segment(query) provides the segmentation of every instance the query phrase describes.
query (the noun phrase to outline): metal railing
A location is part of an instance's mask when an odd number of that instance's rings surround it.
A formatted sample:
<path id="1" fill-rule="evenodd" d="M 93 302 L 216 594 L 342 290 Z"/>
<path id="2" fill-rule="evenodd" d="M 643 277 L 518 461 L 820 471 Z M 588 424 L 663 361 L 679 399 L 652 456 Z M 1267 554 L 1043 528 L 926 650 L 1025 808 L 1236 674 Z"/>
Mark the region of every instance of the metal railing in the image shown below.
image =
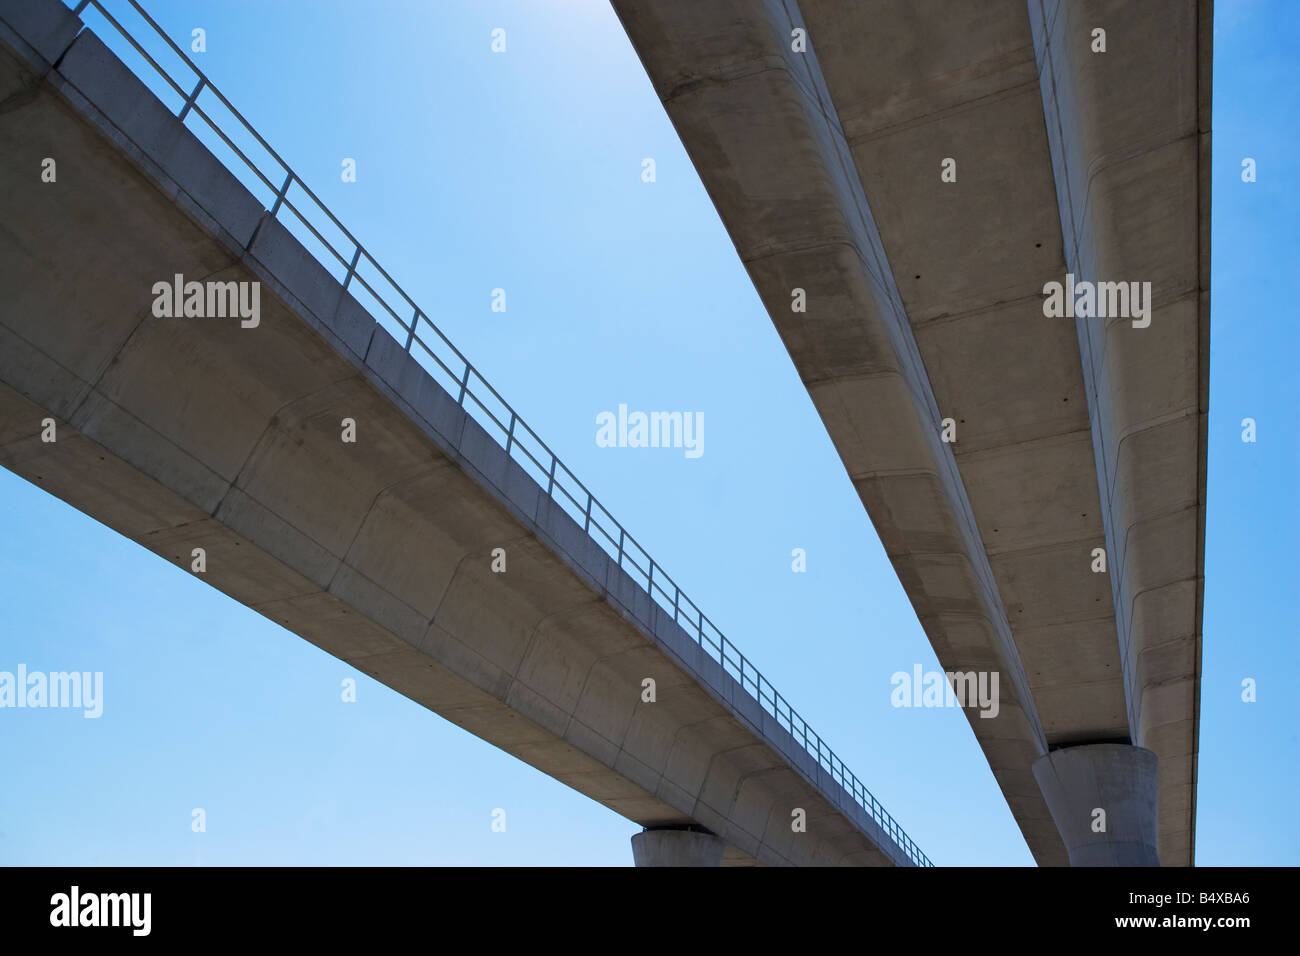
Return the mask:
<path id="1" fill-rule="evenodd" d="M 383 308 L 406 334 L 405 350 L 419 360 L 416 344 L 438 365 L 427 372 L 445 372 L 458 404 L 474 417 L 516 462 L 546 487 L 546 494 L 564 508 L 625 572 L 748 692 L 857 802 L 917 866 L 934 865 L 869 791 L 739 650 L 732 644 L 535 433 L 320 200 L 136 0 L 125 0 L 195 75 L 189 87 L 176 81 L 99 0 L 80 0 L 72 10 L 79 16 L 91 6 L 142 56 L 184 103 L 176 114 L 183 124 L 191 114 L 202 118 L 215 133 L 275 195 L 269 213 L 276 219 L 291 211 L 344 269 L 343 289 L 356 282 Z M 281 168 L 273 180 L 238 147 L 198 101 L 205 92 L 216 98 Z M 341 254 L 288 195 L 295 184 L 347 241 Z M 363 264 L 372 267 L 400 297 L 407 322 L 361 272 Z M 448 351 L 454 364 L 448 365 L 434 349 Z M 500 437 L 483 421 L 482 414 L 500 431 Z M 488 404 L 489 395 L 498 407 L 495 414 Z M 480 412 L 465 403 L 472 398 Z M 420 337 L 426 328 L 433 340 Z"/>

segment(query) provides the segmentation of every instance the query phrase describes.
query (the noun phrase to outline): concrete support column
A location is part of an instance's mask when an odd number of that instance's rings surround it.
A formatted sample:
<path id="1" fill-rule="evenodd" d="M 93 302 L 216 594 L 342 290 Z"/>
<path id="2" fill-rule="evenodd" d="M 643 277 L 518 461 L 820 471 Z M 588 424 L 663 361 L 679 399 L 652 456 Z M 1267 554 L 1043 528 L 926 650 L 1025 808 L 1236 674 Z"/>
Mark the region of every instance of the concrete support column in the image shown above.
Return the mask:
<path id="1" fill-rule="evenodd" d="M 725 840 L 698 826 L 680 827 L 650 827 L 632 837 L 631 841 L 635 867 L 720 867 L 725 848 Z"/>
<path id="2" fill-rule="evenodd" d="M 1053 751 L 1035 761 L 1031 768 L 1065 845 L 1072 866 L 1158 866 L 1157 841 L 1157 755 L 1151 751 L 1124 743 L 1075 745 Z"/>

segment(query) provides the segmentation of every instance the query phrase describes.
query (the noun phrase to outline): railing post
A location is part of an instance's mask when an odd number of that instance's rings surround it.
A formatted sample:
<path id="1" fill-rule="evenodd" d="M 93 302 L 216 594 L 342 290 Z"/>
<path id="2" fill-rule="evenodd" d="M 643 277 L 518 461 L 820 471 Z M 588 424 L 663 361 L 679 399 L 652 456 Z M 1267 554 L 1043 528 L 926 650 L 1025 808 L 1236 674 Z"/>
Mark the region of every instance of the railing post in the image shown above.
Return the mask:
<path id="1" fill-rule="evenodd" d="M 343 288 L 346 291 L 354 274 L 362 250 L 358 242 L 355 251 L 346 273 Z"/>
<path id="2" fill-rule="evenodd" d="M 270 212 L 271 218 L 275 218 L 279 208 L 282 203 L 293 180 L 294 174 L 290 169 L 287 174 L 284 183 L 276 196 L 275 201 Z"/>
<path id="3" fill-rule="evenodd" d="M 554 486 L 555 472 L 558 460 L 553 453 L 549 471 L 547 494 L 549 498 L 553 498 L 553 490 Z"/>
<path id="4" fill-rule="evenodd" d="M 621 568 L 624 552 L 626 530 L 620 526 L 620 536 L 618 546 L 618 550 L 617 565 Z"/>
<path id="5" fill-rule="evenodd" d="M 509 457 L 511 450 L 513 439 L 513 433 L 517 419 L 516 415 L 512 409 L 511 416 L 510 425 L 508 430 L 507 441 L 505 448 L 507 456 Z"/>
<path id="6" fill-rule="evenodd" d="M 186 116 L 193 105 L 206 82 L 206 78 L 200 75 L 199 79 L 192 92 L 186 100 L 182 109 L 178 115 L 178 120 L 183 123 Z"/>
<path id="7" fill-rule="evenodd" d="M 465 371 L 460 382 L 460 388 L 459 395 L 457 400 L 458 406 L 463 406 L 464 399 L 467 391 L 468 382 L 471 370 L 471 367 L 467 361 Z"/>
<path id="8" fill-rule="evenodd" d="M 591 518 L 591 511 L 593 500 L 591 493 L 588 491 L 588 495 L 585 512 L 584 533 L 589 533 Z"/>
<path id="9" fill-rule="evenodd" d="M 414 337 L 419 318 L 421 314 L 417 306 L 413 314 L 410 327 L 408 331 L 408 336 L 404 348 L 407 353 L 411 352 Z"/>

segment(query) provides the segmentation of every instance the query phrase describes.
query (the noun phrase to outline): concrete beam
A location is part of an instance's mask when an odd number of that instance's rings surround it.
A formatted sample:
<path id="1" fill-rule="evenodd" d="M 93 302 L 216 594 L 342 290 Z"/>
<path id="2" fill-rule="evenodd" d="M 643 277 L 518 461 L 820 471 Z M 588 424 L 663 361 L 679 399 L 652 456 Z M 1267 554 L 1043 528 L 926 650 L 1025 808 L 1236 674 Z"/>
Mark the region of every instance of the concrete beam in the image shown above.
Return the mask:
<path id="1" fill-rule="evenodd" d="M 799 6 L 783 0 L 643 3 L 613 0 L 623 25 L 727 229 L 825 425 L 943 667 L 955 671 L 998 671 L 1002 710 L 990 720 L 967 708 L 967 717 L 1037 861 L 1064 865 L 1067 856 L 1029 767 L 1049 746 L 1024 664 L 1013 638 L 1009 617 L 953 447 L 942 440 L 941 406 L 900 293 L 908 276 L 891 267 L 874 209 L 869 202 L 819 58 L 826 31 L 813 30 L 807 54 L 792 50 L 792 31 L 805 25 Z M 894 46 L 898 33 L 873 23 L 864 35 L 845 40 L 847 62 L 855 71 L 872 62 L 880 46 Z M 905 16 L 910 4 L 861 12 L 868 19 Z M 791 291 L 805 290 L 808 312 L 792 313 Z M 991 351 L 980 344 L 971 354 L 987 360 Z M 1123 722 L 1116 693 L 1115 721 Z"/>
<path id="2" fill-rule="evenodd" d="M 822 765 L 674 620 L 543 488 L 518 447 L 511 454 L 449 395 L 242 186 L 90 31 L 58 33 L 62 5 L 0 0 L 0 177 L 13 184 L 0 236 L 0 464 L 188 571 L 193 547 L 207 551 L 206 582 L 433 711 L 645 827 L 693 821 L 725 842 L 724 862 L 733 864 L 908 865 L 905 853 Z M 237 319 L 156 317 L 153 285 L 178 273 L 189 279 L 261 284 L 261 322 L 245 329 Z M 45 156 L 58 157 L 58 183 L 41 183 L 37 173 Z M 793 835 L 788 821 L 795 806 L 807 810 L 808 832 Z M 344 417 L 357 422 L 356 443 L 339 441 Z M 491 551 L 506 548 L 509 569 L 493 573 Z M 657 680 L 656 702 L 640 699 L 644 677 Z M 39 438 L 46 417 L 57 420 L 57 441 Z M 51 35 L 63 36 L 67 48 L 36 50 Z"/>
<path id="3" fill-rule="evenodd" d="M 1130 740 L 1159 754 L 1160 858 L 1165 865 L 1192 865 L 1194 854 L 1203 590 L 1210 325 L 1210 194 L 1212 1 L 1164 0 L 1136 5 L 1110 0 L 1031 0 L 1028 4 L 1067 269 L 1079 281 L 1137 281 L 1151 283 L 1149 326 L 1137 327 L 1127 319 L 1076 319 L 1105 533 Z M 1106 53 L 1094 52 L 1094 30 L 1105 30 Z"/>
<path id="4" fill-rule="evenodd" d="M 1210 4 L 1193 1 L 1117 2 L 892 0 L 614 4 L 810 393 L 945 670 L 1001 670 L 1014 702 L 1006 721 L 972 720 L 972 727 L 1037 861 L 1064 864 L 1067 856 L 1029 768 L 1049 748 L 1124 738 L 1161 754 L 1161 859 L 1190 863 L 1194 808 L 1208 365 L 1208 189 Z M 1080 277 L 1155 281 L 1155 323 L 1133 331 L 1129 323 L 1046 318 L 1043 287 L 1072 271 Z M 940 416 L 957 426 L 953 445 L 933 446 Z M 1105 55 L 1088 49 L 1097 26 L 1110 31 Z M 807 313 L 790 310 L 793 288 L 806 291 Z M 1109 573 L 1095 571 L 1095 552 L 1105 548 Z M 796 30 L 805 30 L 806 50 L 793 49 Z"/>

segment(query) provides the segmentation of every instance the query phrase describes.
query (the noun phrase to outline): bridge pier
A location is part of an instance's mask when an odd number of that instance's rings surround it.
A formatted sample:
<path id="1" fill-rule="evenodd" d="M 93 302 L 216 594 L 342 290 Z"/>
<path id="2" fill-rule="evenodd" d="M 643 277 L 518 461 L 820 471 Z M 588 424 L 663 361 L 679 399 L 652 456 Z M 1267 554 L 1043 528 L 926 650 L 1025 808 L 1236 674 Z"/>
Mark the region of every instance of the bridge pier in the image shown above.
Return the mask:
<path id="1" fill-rule="evenodd" d="M 649 827 L 631 838 L 634 861 L 636 867 L 713 867 L 720 866 L 725 849 L 725 840 L 698 826 L 683 826 Z"/>
<path id="2" fill-rule="evenodd" d="M 1122 743 L 1101 743 L 1063 747 L 1036 759 L 1031 768 L 1068 852 L 1070 866 L 1159 866 L 1157 847 L 1157 755 L 1150 750 Z"/>

